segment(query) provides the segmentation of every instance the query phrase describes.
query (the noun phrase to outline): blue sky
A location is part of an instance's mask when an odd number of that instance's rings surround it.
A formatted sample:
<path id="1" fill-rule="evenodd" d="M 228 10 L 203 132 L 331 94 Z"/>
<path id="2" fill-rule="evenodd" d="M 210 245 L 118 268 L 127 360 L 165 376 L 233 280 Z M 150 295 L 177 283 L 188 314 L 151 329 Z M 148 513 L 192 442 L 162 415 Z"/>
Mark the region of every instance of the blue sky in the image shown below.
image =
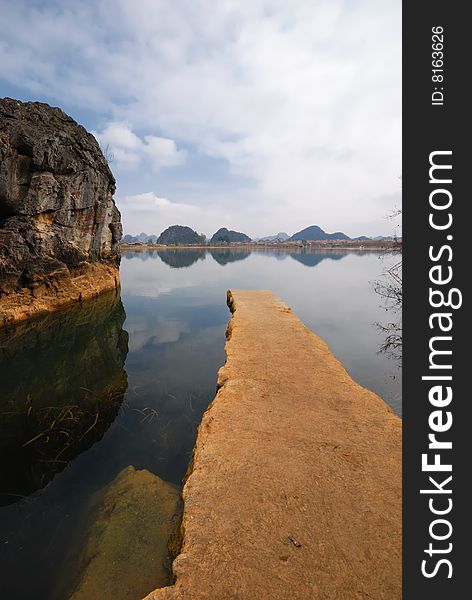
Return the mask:
<path id="1" fill-rule="evenodd" d="M 0 96 L 44 101 L 62 108 L 95 135 L 112 158 L 111 167 L 117 180 L 116 201 L 122 213 L 125 232 L 158 233 L 171 224 L 186 224 L 210 236 L 221 225 L 259 237 L 283 231 L 291 233 L 315 223 L 328 231 L 343 230 L 350 236 L 390 234 L 393 226 L 385 216 L 401 202 L 401 0 L 206 0 L 98 0 L 66 1 L 0 0 L 2 9 L 0 25 Z"/>

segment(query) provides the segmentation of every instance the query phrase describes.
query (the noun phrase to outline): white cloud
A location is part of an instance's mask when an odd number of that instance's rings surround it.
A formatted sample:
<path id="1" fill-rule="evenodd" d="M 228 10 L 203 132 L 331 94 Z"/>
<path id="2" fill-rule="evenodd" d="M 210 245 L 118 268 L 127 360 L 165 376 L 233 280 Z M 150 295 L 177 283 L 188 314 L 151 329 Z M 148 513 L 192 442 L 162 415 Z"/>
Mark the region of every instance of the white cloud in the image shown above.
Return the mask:
<path id="1" fill-rule="evenodd" d="M 130 196 L 125 196 L 121 202 L 121 206 L 129 206 L 136 211 L 173 210 L 177 213 L 190 213 L 198 210 L 198 207 L 187 204 L 179 203 L 174 203 L 163 197 L 158 197 L 154 192 L 148 192 Z"/>
<path id="2" fill-rule="evenodd" d="M 152 323 L 140 315 L 127 317 L 126 326 L 129 336 L 129 352 L 140 351 L 145 345 L 149 344 L 156 345 L 176 342 L 180 339 L 182 335 L 189 332 L 189 327 L 187 323 L 174 318 L 169 318 L 165 319 L 157 317 Z M 149 294 L 149 288 L 145 286 L 143 291 L 140 287 L 141 295 L 151 297 L 158 297 L 162 292 L 153 289 Z"/>
<path id="3" fill-rule="evenodd" d="M 183 163 L 187 154 L 185 150 L 178 150 L 176 144 L 173 140 L 165 138 L 149 135 L 144 138 L 143 152 L 155 167 L 156 168 L 177 166 Z"/>
<path id="4" fill-rule="evenodd" d="M 166 198 L 159 197 L 153 191 L 124 197 L 117 195 L 117 203 L 122 215 L 125 226 L 125 233 L 137 234 L 143 231 L 149 234 L 159 234 L 170 225 L 185 225 L 210 237 L 222 226 L 231 227 L 234 213 L 215 203 L 204 206 L 179 202 L 173 202 Z M 254 224 L 248 230 L 251 237 L 254 229 Z"/>
<path id="5" fill-rule="evenodd" d="M 101 132 L 92 132 L 99 142 L 104 152 L 112 161 L 116 161 L 120 167 L 136 167 L 143 161 L 147 161 L 155 171 L 165 167 L 173 167 L 182 164 L 185 160 L 187 152 L 183 149 L 179 150 L 174 140 L 151 135 L 147 135 L 142 139 L 136 135 L 125 122 L 109 122 Z"/>
<path id="6" fill-rule="evenodd" d="M 117 202 L 123 218 L 124 223 L 126 223 L 126 232 L 134 233 L 138 233 L 144 230 L 147 234 L 155 234 L 159 235 L 163 230 L 171 224 L 179 224 L 186 225 L 190 221 L 198 214 L 199 210 L 197 206 L 181 203 L 172 202 L 165 198 L 159 197 L 152 192 L 147 192 L 141 194 L 126 196 L 122 198 L 118 197 Z"/>
<path id="7" fill-rule="evenodd" d="M 401 0 L 250 0 L 198 0 L 174 3 L 170 0 L 107 0 L 66 3 L 50 0 L 40 10 L 21 0 L 7 4 L 0 24 L 2 76 L 11 83 L 99 112 L 109 111 L 112 119 L 100 134 L 114 150 L 119 192 L 122 167 L 134 174 L 137 192 L 141 167 L 154 169 L 182 165 L 186 153 L 176 146 L 174 139 L 201 155 L 225 160 L 234 174 L 254 183 L 243 190 L 234 189 L 219 197 L 210 178 L 200 196 L 208 206 L 208 218 L 213 222 L 220 213 L 229 213 L 234 229 L 251 229 L 254 235 L 273 233 L 285 228 L 290 232 L 315 222 L 328 230 L 342 229 L 351 235 L 387 233 L 385 198 L 400 196 L 401 154 Z M 159 193 L 160 179 L 156 176 L 154 189 Z"/>

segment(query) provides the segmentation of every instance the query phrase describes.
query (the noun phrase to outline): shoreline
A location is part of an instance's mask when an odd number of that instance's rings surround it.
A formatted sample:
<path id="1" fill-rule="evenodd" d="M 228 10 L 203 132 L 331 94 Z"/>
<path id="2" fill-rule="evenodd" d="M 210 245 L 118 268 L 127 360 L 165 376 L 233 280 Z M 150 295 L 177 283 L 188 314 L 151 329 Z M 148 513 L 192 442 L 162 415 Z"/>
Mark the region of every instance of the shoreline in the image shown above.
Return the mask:
<path id="1" fill-rule="evenodd" d="M 293 243 L 292 245 L 281 243 L 274 245 L 251 243 L 246 244 L 242 243 L 233 243 L 235 244 L 213 245 L 209 244 L 193 245 L 136 244 L 121 244 L 121 249 L 126 251 L 133 250 L 166 250 L 193 249 L 197 250 L 206 249 L 245 250 L 249 249 L 254 250 L 268 250 L 275 251 L 280 250 L 287 251 L 306 250 L 327 251 L 384 251 L 388 250 L 393 246 L 381 246 L 377 245 L 373 246 L 348 246 L 344 245 L 332 246 L 309 244 L 305 246 L 301 244 Z"/>

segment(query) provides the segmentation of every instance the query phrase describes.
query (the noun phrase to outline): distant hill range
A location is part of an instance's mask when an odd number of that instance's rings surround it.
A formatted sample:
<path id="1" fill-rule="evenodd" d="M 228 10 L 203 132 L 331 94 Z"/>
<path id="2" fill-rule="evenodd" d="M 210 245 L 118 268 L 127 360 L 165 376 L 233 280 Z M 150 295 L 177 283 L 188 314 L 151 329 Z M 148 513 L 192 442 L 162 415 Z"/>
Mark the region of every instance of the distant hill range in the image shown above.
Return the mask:
<path id="1" fill-rule="evenodd" d="M 121 241 L 126 244 L 139 242 L 144 243 L 156 243 L 158 236 L 156 235 L 149 235 L 143 232 L 136 236 L 132 236 L 128 234 L 124 235 Z"/>
<path id="2" fill-rule="evenodd" d="M 289 238 L 290 241 L 309 241 L 332 240 L 370 241 L 390 241 L 394 239 L 392 236 L 379 236 L 372 238 L 365 236 L 360 236 L 353 238 L 351 238 L 344 233 L 339 231 L 332 233 L 328 233 L 315 224 L 296 233 Z"/>
<path id="3" fill-rule="evenodd" d="M 347 240 L 352 239 L 342 232 L 327 233 L 317 225 L 312 225 L 294 234 L 290 237 L 290 241 L 307 241 L 330 240 Z"/>
<path id="4" fill-rule="evenodd" d="M 251 242 L 251 238 L 245 234 L 237 231 L 229 230 L 224 227 L 215 232 L 210 241 L 211 244 L 220 243 L 243 242 Z"/>
<path id="5" fill-rule="evenodd" d="M 203 244 L 207 243 L 205 235 L 199 234 L 188 226 L 174 225 L 165 230 L 158 236 L 154 234 L 150 235 L 143 232 L 136 236 L 127 234 L 123 236 L 122 243 L 127 244 L 141 243 L 146 244 L 165 244 L 169 245 L 184 244 Z M 351 238 L 342 232 L 327 233 L 317 225 L 312 225 L 290 236 L 283 231 L 277 234 L 255 239 L 256 242 L 266 242 L 270 243 L 292 241 L 320 241 L 327 240 L 368 241 L 393 241 L 393 236 L 379 236 L 371 238 L 366 236 Z M 209 244 L 230 243 L 248 243 L 252 241 L 249 235 L 222 227 L 209 240 Z"/>
<path id="6" fill-rule="evenodd" d="M 255 241 L 266 242 L 282 242 L 286 241 L 291 237 L 285 232 L 280 232 L 275 235 L 268 236 L 261 238 L 259 238 Z"/>
<path id="7" fill-rule="evenodd" d="M 135 243 L 150 244 L 204 244 L 206 240 L 205 236 L 196 232 L 189 227 L 178 225 L 174 225 L 169 227 L 158 236 L 154 234 L 150 235 L 142 232 L 136 236 L 133 236 L 129 234 L 124 235 L 121 241 L 125 244 L 137 244 Z"/>
<path id="8" fill-rule="evenodd" d="M 174 225 L 169 227 L 161 233 L 157 241 L 158 244 L 201 244 L 205 243 L 206 239 L 204 235 L 198 233 L 189 227 L 178 225 Z"/>

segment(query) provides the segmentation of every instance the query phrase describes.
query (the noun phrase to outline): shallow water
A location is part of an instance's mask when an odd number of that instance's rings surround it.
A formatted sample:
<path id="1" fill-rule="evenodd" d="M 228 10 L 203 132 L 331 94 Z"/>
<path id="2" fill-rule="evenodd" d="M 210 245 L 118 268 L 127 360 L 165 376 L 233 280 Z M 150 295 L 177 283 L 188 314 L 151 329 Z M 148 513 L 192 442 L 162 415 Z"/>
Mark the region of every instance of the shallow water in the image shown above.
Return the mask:
<path id="1" fill-rule="evenodd" d="M 0 369 L 2 385 L 0 404 L 1 485 L 0 490 L 0 598 L 22 600 L 34 596 L 43 600 L 66 600 L 77 581 L 83 532 L 78 532 L 88 500 L 128 466 L 147 470 L 179 486 L 188 464 L 201 415 L 214 396 L 217 370 L 224 362 L 225 329 L 230 314 L 225 303 L 227 289 L 271 289 L 287 303 L 307 325 L 323 338 L 354 379 L 382 396 L 400 414 L 400 372 L 395 362 L 377 352 L 383 339 L 374 322 L 390 320 L 372 286 L 388 263 L 373 252 L 307 252 L 181 249 L 172 251 L 129 251 L 123 256 L 121 300 L 112 293 L 44 319 L 0 331 Z M 149 591 L 137 577 L 134 593 L 137 598 Z"/>

